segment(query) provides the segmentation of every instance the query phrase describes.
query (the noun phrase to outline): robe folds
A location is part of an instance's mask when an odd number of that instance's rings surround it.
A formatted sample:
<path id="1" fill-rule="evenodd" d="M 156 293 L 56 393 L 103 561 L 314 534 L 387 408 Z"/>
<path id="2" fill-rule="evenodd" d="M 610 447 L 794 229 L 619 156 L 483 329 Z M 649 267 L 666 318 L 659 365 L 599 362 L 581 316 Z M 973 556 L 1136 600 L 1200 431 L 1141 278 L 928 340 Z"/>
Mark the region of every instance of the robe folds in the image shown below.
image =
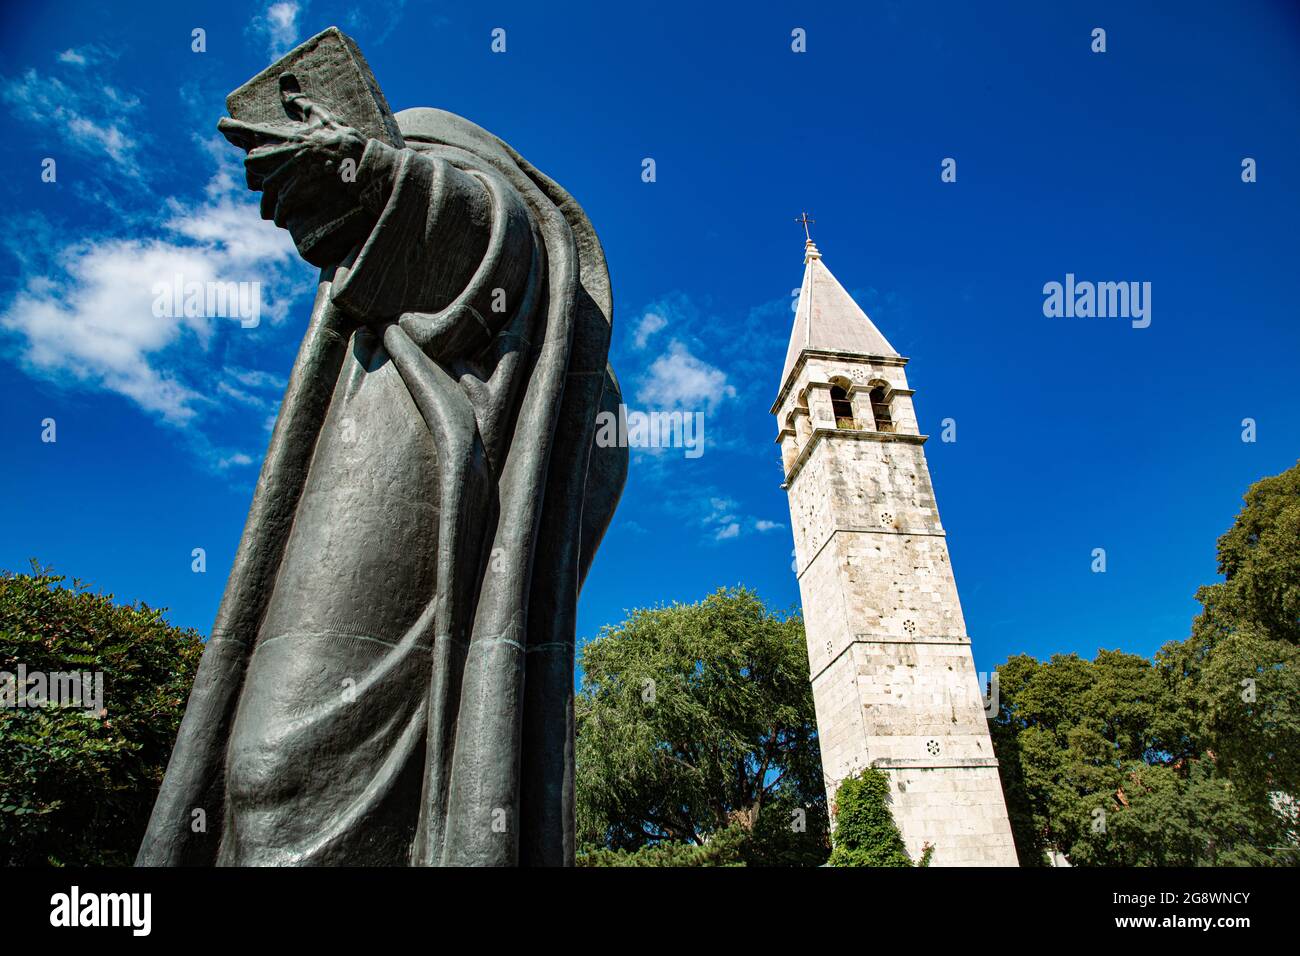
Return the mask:
<path id="1" fill-rule="evenodd" d="M 370 140 L 358 172 L 361 201 L 378 219 L 368 237 L 340 265 L 323 269 L 310 322 L 289 382 L 224 595 L 136 865 L 566 865 L 574 856 L 573 687 L 577 595 L 627 477 L 627 449 L 594 447 L 595 415 L 622 402 L 607 356 L 612 308 L 606 262 L 591 224 L 570 196 L 493 135 L 448 112 L 419 108 L 396 114 L 405 149 Z"/>

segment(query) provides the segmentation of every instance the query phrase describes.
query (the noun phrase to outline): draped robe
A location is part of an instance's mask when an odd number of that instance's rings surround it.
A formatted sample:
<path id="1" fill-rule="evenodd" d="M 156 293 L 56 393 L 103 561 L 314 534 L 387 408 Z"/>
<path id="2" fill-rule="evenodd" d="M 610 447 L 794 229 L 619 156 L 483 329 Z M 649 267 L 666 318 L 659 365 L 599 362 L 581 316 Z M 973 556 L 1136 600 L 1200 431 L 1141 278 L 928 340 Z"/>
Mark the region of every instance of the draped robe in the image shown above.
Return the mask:
<path id="1" fill-rule="evenodd" d="M 607 359 L 611 308 L 607 268 L 594 229 L 572 198 L 498 139 L 451 113 L 419 108 L 396 115 L 407 146 L 398 150 L 371 139 L 358 170 L 362 204 L 378 218 L 368 237 L 340 265 L 323 269 L 309 327 L 289 381 L 230 577 L 138 859 L 137 865 L 561 865 L 573 862 L 573 667 L 577 595 L 627 476 L 627 449 L 593 446 L 595 416 L 622 401 Z"/>

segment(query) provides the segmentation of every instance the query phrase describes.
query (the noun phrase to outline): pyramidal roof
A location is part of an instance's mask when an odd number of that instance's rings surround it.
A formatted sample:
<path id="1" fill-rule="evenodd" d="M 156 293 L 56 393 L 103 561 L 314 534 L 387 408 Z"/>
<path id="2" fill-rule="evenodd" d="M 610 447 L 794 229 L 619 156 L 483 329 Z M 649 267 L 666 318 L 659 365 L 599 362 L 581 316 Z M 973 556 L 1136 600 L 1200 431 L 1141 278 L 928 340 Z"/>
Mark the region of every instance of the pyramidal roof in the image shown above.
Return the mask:
<path id="1" fill-rule="evenodd" d="M 814 243 L 809 239 L 806 244 L 805 259 L 806 266 L 781 380 L 783 388 L 801 353 L 806 349 L 886 356 L 893 356 L 898 354 L 825 265 Z"/>

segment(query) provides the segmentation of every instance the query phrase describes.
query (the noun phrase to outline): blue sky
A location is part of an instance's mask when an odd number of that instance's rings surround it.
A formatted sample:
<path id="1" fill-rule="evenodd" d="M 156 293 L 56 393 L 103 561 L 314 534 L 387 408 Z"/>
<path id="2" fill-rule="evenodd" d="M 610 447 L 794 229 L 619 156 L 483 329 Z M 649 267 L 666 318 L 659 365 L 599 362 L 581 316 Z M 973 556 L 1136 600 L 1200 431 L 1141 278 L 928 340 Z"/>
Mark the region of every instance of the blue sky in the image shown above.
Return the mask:
<path id="1" fill-rule="evenodd" d="M 0 537 L 0 567 L 23 568 L 31 555 L 125 598 L 170 607 L 169 619 L 207 632 L 216 611 L 282 388 L 306 320 L 315 273 L 257 213 L 234 151 L 214 134 L 224 95 L 298 40 L 335 23 L 358 40 L 394 109 L 431 105 L 458 112 L 501 136 L 580 199 L 609 255 L 615 298 L 613 361 L 632 407 L 704 410 L 705 454 L 636 452 L 626 494 L 581 600 L 580 639 L 635 607 L 698 598 L 720 585 L 747 583 L 777 608 L 797 604 L 791 536 L 771 416 L 802 266 L 802 231 L 792 220 L 806 208 L 826 263 L 911 363 L 908 369 L 978 667 L 984 671 L 1013 654 L 1120 648 L 1146 654 L 1187 634 L 1197 586 L 1215 579 L 1214 545 L 1253 479 L 1288 468 L 1300 453 L 1298 309 L 1300 14 L 1292 3 L 899 3 L 746 5 L 743 15 L 683 3 L 612 8 L 394 3 L 381 12 L 349 3 L 26 4 L 0 13 L 0 102 L 9 132 L 0 146 L 6 253 L 0 265 L 0 488 L 8 505 Z M 153 278 L 176 271 L 263 283 L 264 313 L 256 329 L 228 319 L 154 319 L 150 309 Z M 1043 316 L 1043 284 L 1066 277 L 1152 283 L 1151 323 Z M 957 442 L 938 441 L 943 418 L 957 421 Z M 194 547 L 207 550 L 207 574 L 190 571 Z M 1093 548 L 1106 549 L 1107 573 L 1091 573 Z M 941 161 L 957 160 L 957 182 L 940 182 Z M 1244 157 L 1257 160 L 1258 182 L 1242 183 Z M 491 30 L 506 29 L 506 53 L 491 52 Z M 41 182 L 42 159 L 56 159 L 57 182 Z M 1257 442 L 1242 442 L 1242 419 L 1257 420 Z M 206 30 L 206 53 L 191 52 L 193 28 Z M 1090 51 L 1095 27 L 1106 29 L 1106 53 Z M 45 418 L 57 422 L 57 443 L 40 441 Z M 791 51 L 793 29 L 806 30 L 807 52 Z M 656 182 L 641 181 L 644 158 L 656 160 Z"/>

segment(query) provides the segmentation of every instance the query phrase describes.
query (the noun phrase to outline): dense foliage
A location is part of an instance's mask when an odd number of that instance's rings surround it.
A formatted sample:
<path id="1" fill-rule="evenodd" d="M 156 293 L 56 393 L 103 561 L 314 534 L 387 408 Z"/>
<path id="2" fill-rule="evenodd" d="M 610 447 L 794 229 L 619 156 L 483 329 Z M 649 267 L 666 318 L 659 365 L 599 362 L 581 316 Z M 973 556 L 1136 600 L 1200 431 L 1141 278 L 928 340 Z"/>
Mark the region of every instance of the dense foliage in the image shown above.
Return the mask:
<path id="1" fill-rule="evenodd" d="M 833 809 L 834 814 L 833 849 L 829 860 L 830 866 L 851 867 L 907 867 L 913 865 L 889 808 L 889 781 L 882 770 L 868 769 L 844 780 L 837 789 Z M 928 850 L 924 862 L 928 863 Z"/>
<path id="2" fill-rule="evenodd" d="M 588 867 L 731 867 L 746 865 L 747 851 L 752 841 L 749 832 L 742 823 L 736 822 L 712 834 L 702 843 L 689 843 L 667 840 L 645 845 L 635 850 L 588 847 L 577 855 L 576 865 Z"/>
<path id="3" fill-rule="evenodd" d="M 1000 712 L 991 725 L 1021 865 L 1042 864 L 1048 851 L 1062 852 L 1073 865 L 1295 865 L 1298 861 L 1294 796 L 1300 793 L 1300 474 L 1299 466 L 1253 484 L 1231 529 L 1219 539 L 1219 570 L 1226 579 L 1197 591 L 1203 607 L 1187 640 L 1166 644 L 1154 661 L 1117 651 L 1101 651 L 1091 663 L 1074 655 L 1056 655 L 1046 662 L 1015 656 L 999 669 Z"/>
<path id="4" fill-rule="evenodd" d="M 1197 716 L 1197 730 L 1225 773 L 1256 802 L 1269 792 L 1281 791 L 1300 798 L 1300 464 L 1279 475 L 1261 479 L 1246 492 L 1245 506 L 1230 529 L 1218 540 L 1218 569 L 1226 580 L 1200 588 L 1196 596 L 1203 606 L 1188 640 L 1167 645 L 1160 654 L 1161 666 L 1178 678 L 1181 701 Z"/>
<path id="5" fill-rule="evenodd" d="M 118 606 L 110 595 L 92 594 L 80 580 L 66 588 L 63 577 L 34 566 L 32 574 L 0 573 L 0 671 L 8 675 L 4 705 L 0 710 L 0 865 L 129 865 L 134 858 L 162 778 L 203 646 L 198 633 L 169 626 L 158 611 L 144 605 Z M 25 674 L 101 673 L 103 707 L 98 711 L 66 706 L 16 706 L 19 665 Z"/>
<path id="6" fill-rule="evenodd" d="M 588 853 L 624 850 L 623 865 L 655 865 L 625 859 L 640 852 L 639 861 L 709 857 L 732 845 L 728 827 L 740 827 L 738 858 L 749 865 L 821 865 L 829 852 L 825 798 L 802 619 L 772 614 L 751 591 L 723 589 L 696 604 L 637 610 L 619 628 L 607 628 L 582 651 L 583 682 L 576 701 L 578 822 L 580 843 Z"/>

